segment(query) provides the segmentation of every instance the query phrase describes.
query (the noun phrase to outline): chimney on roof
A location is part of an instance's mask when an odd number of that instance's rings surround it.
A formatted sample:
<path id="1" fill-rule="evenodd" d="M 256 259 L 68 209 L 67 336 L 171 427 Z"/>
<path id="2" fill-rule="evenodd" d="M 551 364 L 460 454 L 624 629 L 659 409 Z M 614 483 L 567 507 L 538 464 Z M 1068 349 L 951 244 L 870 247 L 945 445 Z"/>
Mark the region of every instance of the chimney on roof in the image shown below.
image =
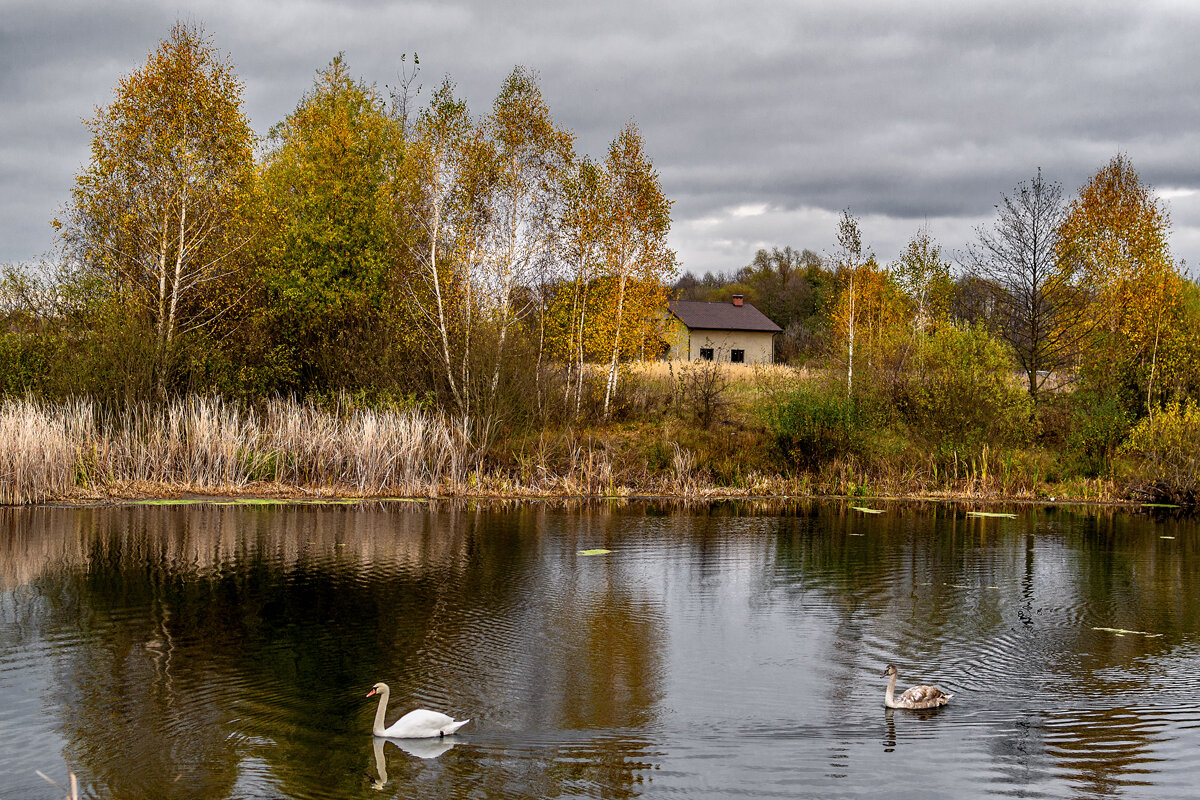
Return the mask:
<path id="1" fill-rule="evenodd" d="M 732 297 L 732 304 L 736 307 L 743 307 L 743 294 L 734 294 Z"/>

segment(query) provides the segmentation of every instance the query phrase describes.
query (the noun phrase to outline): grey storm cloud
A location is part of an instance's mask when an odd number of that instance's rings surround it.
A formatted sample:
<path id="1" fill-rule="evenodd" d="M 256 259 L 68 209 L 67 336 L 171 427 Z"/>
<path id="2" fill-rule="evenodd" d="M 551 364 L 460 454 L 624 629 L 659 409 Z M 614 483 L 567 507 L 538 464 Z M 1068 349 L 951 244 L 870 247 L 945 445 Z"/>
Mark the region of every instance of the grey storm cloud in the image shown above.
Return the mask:
<path id="1" fill-rule="evenodd" d="M 110 99 L 118 78 L 139 67 L 176 20 L 199 22 L 230 57 L 245 85 L 246 112 L 261 135 L 289 112 L 335 53 L 344 52 L 352 71 L 382 87 L 397 84 L 403 53 L 420 53 L 420 82 L 428 88 L 449 74 L 477 114 L 485 111 L 505 75 L 518 63 L 536 71 L 555 119 L 577 133 L 580 149 L 598 156 L 625 122 L 637 121 L 674 205 L 672 240 L 684 268 L 699 272 L 737 269 L 762 245 L 832 249 L 837 215 L 846 207 L 862 218 L 865 238 L 885 261 L 924 223 L 949 251 L 962 248 L 1002 196 L 1040 169 L 1070 194 L 1117 152 L 1125 152 L 1172 209 L 1174 254 L 1193 264 L 1200 255 L 1200 108 L 1193 85 L 1200 74 L 1200 6 L 1181 2 L 784 3 L 540 2 L 346 2 L 339 0 L 204 2 L 169 7 L 145 0 L 110 2 L 0 0 L 0 262 L 29 261 L 52 247 L 49 220 L 69 196 L 74 176 L 87 160 L 89 138 L 82 121 Z"/>

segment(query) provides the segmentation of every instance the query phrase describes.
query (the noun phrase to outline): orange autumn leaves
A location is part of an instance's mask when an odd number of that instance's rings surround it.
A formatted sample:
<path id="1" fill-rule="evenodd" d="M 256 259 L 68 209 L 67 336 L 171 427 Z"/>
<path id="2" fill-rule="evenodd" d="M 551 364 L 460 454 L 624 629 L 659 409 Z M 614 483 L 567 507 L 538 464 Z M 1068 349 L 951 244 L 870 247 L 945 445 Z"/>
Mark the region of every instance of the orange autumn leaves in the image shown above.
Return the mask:
<path id="1" fill-rule="evenodd" d="M 1167 238 L 1170 228 L 1169 213 L 1139 176 L 1126 154 L 1117 155 L 1086 183 L 1069 206 L 1059 233 L 1060 267 L 1090 308 L 1091 334 L 1088 345 L 1080 354 L 1080 366 L 1100 388 L 1115 391 L 1133 386 L 1138 392 L 1136 407 L 1152 415 L 1154 408 L 1180 392 L 1195 373 L 1198 343 L 1195 316 L 1184 313 L 1188 284 L 1171 258 Z"/>

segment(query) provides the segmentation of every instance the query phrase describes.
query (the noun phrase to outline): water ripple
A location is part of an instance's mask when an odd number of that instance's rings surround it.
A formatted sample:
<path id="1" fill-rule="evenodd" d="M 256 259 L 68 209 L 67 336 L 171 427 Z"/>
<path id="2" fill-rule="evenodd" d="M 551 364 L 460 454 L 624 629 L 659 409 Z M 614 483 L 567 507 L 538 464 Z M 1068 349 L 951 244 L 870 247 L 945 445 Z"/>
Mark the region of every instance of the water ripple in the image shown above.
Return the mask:
<path id="1" fill-rule="evenodd" d="M 445 797 L 964 797 L 1189 797 L 1200 743 L 1200 576 L 1189 560 L 1195 529 L 1173 520 L 1167 548 L 1153 519 L 1058 512 L 1005 521 L 967 520 L 953 509 L 894 510 L 867 519 L 831 505 L 773 514 L 655 512 L 636 506 L 595 511 L 457 506 L 442 508 L 138 508 L 42 510 L 36 529 L 23 521 L 0 546 L 0 729 L 22 731 L 0 754 L 0 796 L 50 797 L 31 772 L 78 770 L 90 795 L 109 797 L 369 797 L 379 776 L 369 729 L 376 705 L 362 695 L 379 679 L 393 687 L 389 722 L 413 706 L 431 707 L 474 720 L 450 746 L 424 753 L 385 748 L 386 795 Z M 882 668 L 898 664 L 901 686 L 933 682 L 956 695 L 950 706 L 933 712 L 884 711 Z M 577 555 L 594 546 L 612 551 L 596 558 Z"/>

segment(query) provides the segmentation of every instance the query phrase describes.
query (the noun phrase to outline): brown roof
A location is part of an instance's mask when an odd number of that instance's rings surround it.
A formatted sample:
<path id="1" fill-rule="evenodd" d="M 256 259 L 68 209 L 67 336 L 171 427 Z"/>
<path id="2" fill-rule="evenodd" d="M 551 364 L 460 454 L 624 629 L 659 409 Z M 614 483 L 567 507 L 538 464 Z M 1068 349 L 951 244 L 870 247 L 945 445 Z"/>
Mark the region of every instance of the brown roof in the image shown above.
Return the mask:
<path id="1" fill-rule="evenodd" d="M 677 300 L 670 300 L 668 309 L 690 329 L 713 329 L 779 333 L 782 329 L 751 304 L 745 303 L 739 307 L 729 302 L 712 302 Z"/>

